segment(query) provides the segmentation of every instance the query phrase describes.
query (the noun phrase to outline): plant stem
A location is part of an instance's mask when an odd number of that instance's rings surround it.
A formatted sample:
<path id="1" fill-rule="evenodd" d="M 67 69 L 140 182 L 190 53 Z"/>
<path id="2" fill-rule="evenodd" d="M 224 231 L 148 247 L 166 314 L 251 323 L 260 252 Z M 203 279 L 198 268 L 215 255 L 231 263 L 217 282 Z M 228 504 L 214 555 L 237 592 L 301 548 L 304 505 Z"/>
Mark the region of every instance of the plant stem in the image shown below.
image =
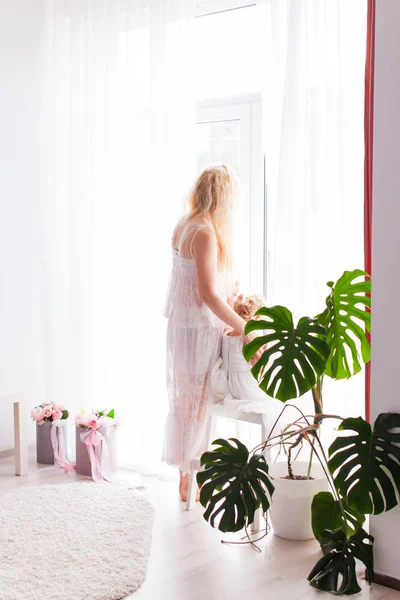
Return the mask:
<path id="1" fill-rule="evenodd" d="M 323 419 L 322 386 L 323 382 L 323 375 L 317 375 L 316 383 L 311 390 L 314 404 L 314 424 L 319 425 L 322 423 Z M 312 462 L 314 449 L 314 439 L 310 441 L 311 449 L 310 457 L 307 474 L 307 479 L 310 479 L 311 475 Z M 318 433 L 316 432 L 314 437 L 319 439 Z"/>
<path id="2" fill-rule="evenodd" d="M 272 437 L 272 434 L 285 410 L 290 407 L 296 409 L 300 414 L 303 418 L 307 425 L 307 426 L 311 426 L 310 423 L 301 410 L 295 405 L 286 403 L 284 407 L 279 415 L 276 420 L 273 426 L 268 435 L 267 439 L 262 443 L 258 445 L 254 449 L 250 451 L 250 454 L 254 454 L 258 450 L 262 448 L 262 453 L 268 446 L 268 442 L 273 439 L 282 437 L 282 433 Z"/>
<path id="3" fill-rule="evenodd" d="M 314 449 L 314 439 L 310 442 L 311 446 L 310 456 L 309 463 L 307 473 L 307 479 L 310 479 L 311 475 L 312 462 Z"/>
<path id="4" fill-rule="evenodd" d="M 321 420 L 320 417 L 323 413 L 322 393 L 323 375 L 317 377 L 316 383 L 312 389 L 312 393 L 314 405 L 314 409 L 315 413 L 314 421 L 317 425 Z"/>
<path id="5" fill-rule="evenodd" d="M 331 418 L 332 419 L 336 419 L 342 421 L 345 419 L 339 415 L 329 414 L 321 414 L 320 417 L 320 421 Z"/>
<path id="6" fill-rule="evenodd" d="M 318 436 L 314 434 L 315 439 L 319 447 L 318 452 L 314 445 L 312 445 L 312 449 L 318 460 L 324 472 L 325 476 L 332 491 L 334 497 L 339 501 L 340 499 L 336 489 L 334 485 L 333 479 L 329 471 L 329 468 L 327 463 L 327 459 L 320 440 Z M 307 436 L 307 439 L 311 445 L 309 438 Z M 322 459 L 319 453 L 320 451 L 322 455 Z"/>
<path id="7" fill-rule="evenodd" d="M 276 419 L 274 424 L 269 433 L 266 442 L 265 440 L 265 444 L 267 444 L 268 440 L 273 439 L 272 435 L 275 429 L 283 414 L 287 408 L 294 408 L 300 413 L 307 425 L 311 425 L 310 424 L 308 420 L 305 416 L 303 412 L 296 406 L 292 404 L 288 403 L 286 403 L 280 413 Z M 280 433 L 279 435 L 274 437 L 280 437 L 281 435 Z M 255 452 L 255 449 L 250 452 L 253 453 Z M 311 419 L 314 415 L 310 417 Z M 258 450 L 259 446 L 257 446 Z M 296 420 L 295 423 L 297 422 Z"/>
<path id="8" fill-rule="evenodd" d="M 322 461 L 316 450 L 314 446 L 313 449 L 319 461 L 333 493 L 334 497 L 340 502 L 340 498 L 335 486 L 333 478 L 329 471 L 328 460 L 323 447 L 321 441 L 318 436 L 315 436 L 315 440 L 316 440 L 319 446 L 319 451 L 321 452 L 323 460 Z"/>
<path id="9" fill-rule="evenodd" d="M 294 476 L 291 461 L 291 453 L 294 448 L 300 444 L 304 437 L 304 435 L 300 434 L 297 439 L 290 447 L 288 451 L 288 462 L 287 460 L 288 468 L 288 475 L 290 479 L 294 479 Z"/>
<path id="10" fill-rule="evenodd" d="M 281 443 L 287 443 L 287 440 L 300 434 L 313 433 L 316 429 L 318 427 L 312 424 L 295 431 L 289 431 L 285 433 L 274 436 L 259 444 L 248 453 L 252 455 L 260 450 L 263 452 L 267 449 L 269 449 Z M 275 443 L 270 443 L 274 440 L 281 440 Z"/>
<path id="11" fill-rule="evenodd" d="M 346 514 L 343 505 L 342 499 L 336 489 L 333 477 L 329 471 L 328 460 L 317 431 L 314 435 L 314 440 L 310 443 L 312 447 L 311 457 L 309 469 L 311 468 L 312 452 L 315 451 L 314 445 L 314 441 L 317 440 L 325 465 L 320 462 L 332 490 L 338 502 L 340 510 L 342 514 L 346 532 L 346 536 L 348 536 L 350 531 L 347 521 Z M 312 392 L 314 403 L 315 412 L 314 423 L 317 424 L 321 424 L 324 418 L 338 418 L 334 415 L 323 415 L 322 389 L 323 381 L 323 375 L 317 377 L 316 385 L 313 387 Z"/>

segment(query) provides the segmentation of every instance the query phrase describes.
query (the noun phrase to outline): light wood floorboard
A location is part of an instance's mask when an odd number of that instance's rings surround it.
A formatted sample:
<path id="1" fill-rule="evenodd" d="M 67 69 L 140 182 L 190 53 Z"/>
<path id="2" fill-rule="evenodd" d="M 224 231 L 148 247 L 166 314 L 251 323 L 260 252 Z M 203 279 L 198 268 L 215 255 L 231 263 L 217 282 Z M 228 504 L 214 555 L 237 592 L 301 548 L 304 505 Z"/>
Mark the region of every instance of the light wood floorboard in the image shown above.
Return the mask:
<path id="1" fill-rule="evenodd" d="M 318 592 L 310 587 L 305 578 L 319 556 L 319 549 L 315 541 L 291 542 L 270 534 L 261 544 L 262 552 L 258 554 L 249 547 L 222 545 L 220 532 L 214 530 L 203 520 L 201 507 L 197 505 L 193 511 L 187 512 L 178 497 L 176 481 L 162 481 L 155 477 L 144 478 L 146 488 L 144 492 L 155 506 L 156 516 L 153 533 L 153 542 L 146 580 L 142 588 L 129 598 L 141 600 L 296 600 L 333 598 L 333 596 Z M 13 457 L 0 459 L 0 496 L 19 487 L 63 483 L 84 478 L 74 475 L 65 476 L 58 468 L 37 466 L 31 452 L 29 475 L 22 477 L 15 477 Z M 400 600 L 400 593 L 377 585 L 370 588 L 362 581 L 362 593 L 354 598 L 365 600 Z M 123 471 L 118 477 L 129 479 L 129 472 Z M 239 541 L 239 535 L 229 538 Z"/>

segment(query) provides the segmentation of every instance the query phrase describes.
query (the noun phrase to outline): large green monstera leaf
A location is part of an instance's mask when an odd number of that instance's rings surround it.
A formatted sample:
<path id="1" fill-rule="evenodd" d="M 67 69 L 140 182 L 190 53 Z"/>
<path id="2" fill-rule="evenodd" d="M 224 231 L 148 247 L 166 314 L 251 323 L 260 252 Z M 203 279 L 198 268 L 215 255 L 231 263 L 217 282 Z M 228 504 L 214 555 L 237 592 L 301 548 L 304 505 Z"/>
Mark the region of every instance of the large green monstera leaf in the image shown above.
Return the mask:
<path id="1" fill-rule="evenodd" d="M 323 591 L 333 592 L 339 595 L 349 595 L 356 594 L 362 590 L 357 582 L 356 571 L 356 559 L 362 560 L 366 568 L 367 578 L 370 583 L 374 580 L 373 561 L 373 546 L 374 538 L 366 533 L 363 529 L 358 529 L 349 539 L 341 529 L 332 531 L 325 531 L 324 534 L 330 541 L 330 549 L 317 563 L 308 576 L 311 586 Z"/>
<path id="2" fill-rule="evenodd" d="M 361 360 L 367 363 L 370 359 L 370 344 L 364 329 L 369 332 L 371 315 L 364 307 L 371 307 L 371 282 L 368 274 L 360 270 L 353 271 L 345 271 L 336 283 L 330 282 L 326 284 L 333 289 L 326 300 L 326 310 L 316 317 L 327 330 L 327 342 L 330 348 L 330 354 L 326 365 L 325 374 L 335 379 L 349 378 L 361 370 Z M 351 356 L 352 365 L 348 364 Z M 361 277 L 363 281 L 355 281 Z"/>
<path id="3" fill-rule="evenodd" d="M 244 346 L 243 353 L 247 361 L 262 347 L 267 344 L 267 348 L 252 369 L 252 373 L 258 381 L 260 388 L 270 396 L 278 399 L 283 402 L 301 396 L 312 388 L 315 384 L 318 376 L 324 372 L 330 351 L 326 341 L 326 332 L 316 319 L 302 317 L 295 328 L 292 315 L 288 309 L 282 306 L 276 306 L 271 308 L 261 308 L 255 313 L 259 320 L 252 320 L 247 323 L 245 329 L 245 334 L 255 331 L 264 330 L 264 335 L 259 336 Z"/>
<path id="4" fill-rule="evenodd" d="M 384 413 L 379 415 L 375 422 L 373 431 L 370 424 L 360 417 L 344 419 L 339 427 L 339 431 L 350 431 L 354 434 L 336 438 L 329 448 L 329 469 L 334 478 L 335 487 L 342 496 L 347 498 L 348 506 L 362 514 L 379 514 L 389 510 L 397 505 L 396 489 L 400 494 L 400 434 L 392 430 L 400 427 L 400 414 L 392 413 Z"/>
<path id="5" fill-rule="evenodd" d="M 330 539 L 324 535 L 324 530 L 332 530 L 341 529 L 346 533 L 354 534 L 357 529 L 361 528 L 365 521 L 365 516 L 359 514 L 348 506 L 344 498 L 341 499 L 342 511 L 338 500 L 335 500 L 331 492 L 320 492 L 314 496 L 312 504 L 312 526 L 314 535 L 321 545 L 324 551 L 330 543 Z"/>
<path id="6" fill-rule="evenodd" d="M 213 442 L 216 448 L 203 454 L 200 460 L 205 469 L 197 474 L 197 483 L 201 487 L 200 496 L 200 502 L 206 510 L 203 516 L 215 528 L 215 518 L 221 515 L 218 525 L 218 529 L 224 532 L 234 532 L 242 530 L 244 526 L 253 523 L 255 512 L 261 505 L 264 512 L 268 511 L 270 504 L 270 499 L 274 491 L 268 472 L 268 466 L 263 455 L 254 455 L 249 459 L 249 453 L 246 447 L 238 440 L 233 438 L 229 440 L 219 439 Z"/>

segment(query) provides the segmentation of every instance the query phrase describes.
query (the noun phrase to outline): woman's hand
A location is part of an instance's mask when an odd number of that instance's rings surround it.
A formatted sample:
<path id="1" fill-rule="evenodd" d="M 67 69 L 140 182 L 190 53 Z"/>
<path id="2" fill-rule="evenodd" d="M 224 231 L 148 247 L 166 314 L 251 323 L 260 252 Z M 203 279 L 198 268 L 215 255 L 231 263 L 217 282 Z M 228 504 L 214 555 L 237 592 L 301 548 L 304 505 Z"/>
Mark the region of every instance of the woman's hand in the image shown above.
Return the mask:
<path id="1" fill-rule="evenodd" d="M 249 362 L 252 366 L 257 363 L 267 348 L 267 344 L 264 344 L 253 356 L 249 361 Z M 247 344 L 254 340 L 257 336 L 255 332 L 251 332 L 245 336 L 244 337 L 244 343 Z"/>

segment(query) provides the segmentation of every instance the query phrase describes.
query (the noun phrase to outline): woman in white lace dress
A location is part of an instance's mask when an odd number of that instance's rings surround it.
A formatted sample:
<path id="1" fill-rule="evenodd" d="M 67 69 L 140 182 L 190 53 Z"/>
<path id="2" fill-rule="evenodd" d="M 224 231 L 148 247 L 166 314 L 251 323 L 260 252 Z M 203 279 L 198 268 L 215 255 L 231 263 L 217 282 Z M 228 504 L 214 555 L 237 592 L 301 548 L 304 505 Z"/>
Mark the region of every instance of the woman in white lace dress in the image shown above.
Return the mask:
<path id="1" fill-rule="evenodd" d="M 179 222 L 175 229 L 172 242 L 173 250 L 173 264 L 165 312 L 168 319 L 167 342 L 167 381 L 169 400 L 169 410 L 164 437 L 163 460 L 171 465 L 179 467 L 180 475 L 179 493 L 183 501 L 187 499 L 188 476 L 190 461 L 203 451 L 206 440 L 206 406 L 212 399 L 210 372 L 220 354 L 221 341 L 224 326 L 228 325 L 243 334 L 245 321 L 233 311 L 227 301 L 227 287 L 225 282 L 229 280 L 230 262 L 228 243 L 232 208 L 235 192 L 235 177 L 228 167 L 219 165 L 209 167 L 202 172 L 195 185 L 189 201 L 189 211 Z"/>

